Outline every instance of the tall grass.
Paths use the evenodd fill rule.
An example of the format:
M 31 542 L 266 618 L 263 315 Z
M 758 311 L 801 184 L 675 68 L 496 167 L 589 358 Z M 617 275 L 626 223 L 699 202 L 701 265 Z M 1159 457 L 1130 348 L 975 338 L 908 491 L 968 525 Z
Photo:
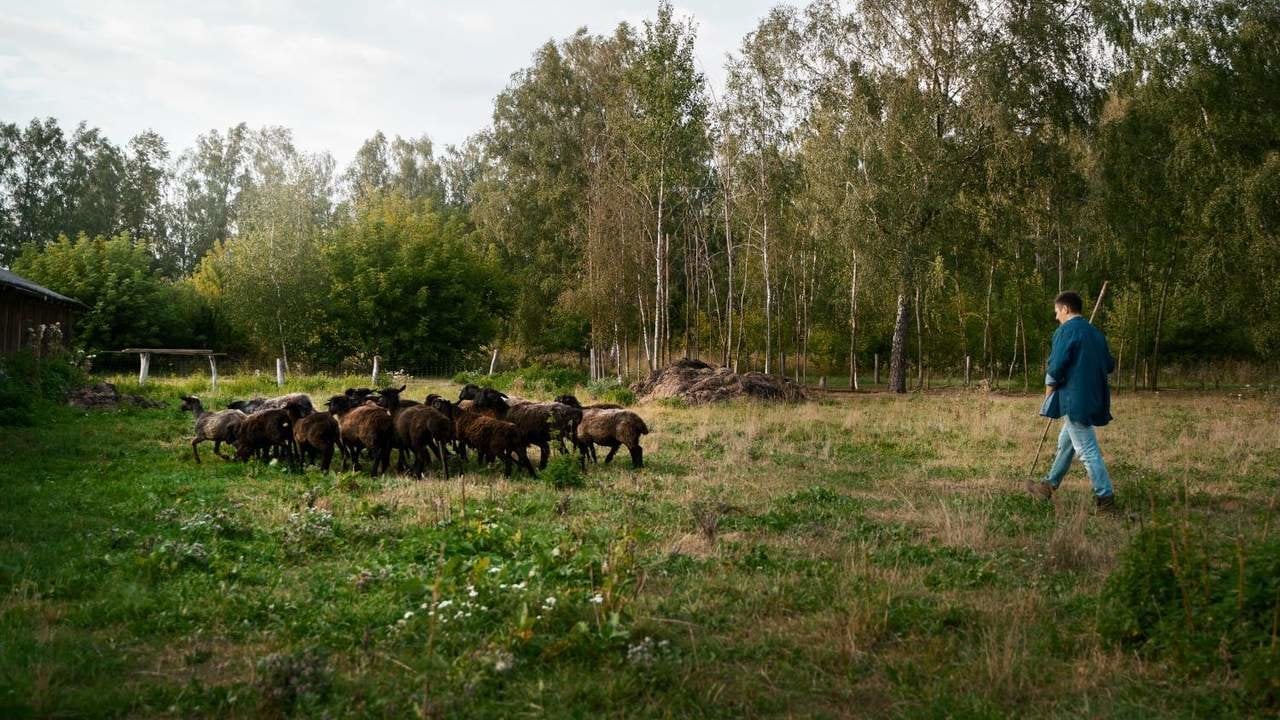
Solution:
M 157 379 L 139 390 L 134 376 L 117 377 L 122 392 L 140 392 L 167 407 L 88 411 L 48 405 L 33 426 L 0 432 L 0 549 L 0 716 L 519 716 L 842 717 L 1254 716 L 1275 712 L 1276 579 L 1274 514 L 1280 491 L 1280 436 L 1273 398 L 1214 395 L 1121 396 L 1100 440 L 1125 510 L 1119 517 L 1093 515 L 1085 473 L 1075 469 L 1051 506 L 1032 502 L 1020 489 L 1041 430 L 1036 399 L 983 394 L 866 395 L 784 407 L 745 402 L 695 408 L 648 404 L 636 407 L 650 426 L 643 471 L 556 458 L 539 482 L 470 464 L 449 480 L 290 472 L 274 465 L 190 461 L 191 418 L 176 411 L 178 395 L 195 392 L 211 407 L 236 398 L 280 393 L 271 377 L 223 377 L 215 394 L 200 376 Z M 323 396 L 369 379 L 297 376 L 283 387 Z M 409 378 L 407 397 L 457 393 L 456 384 Z

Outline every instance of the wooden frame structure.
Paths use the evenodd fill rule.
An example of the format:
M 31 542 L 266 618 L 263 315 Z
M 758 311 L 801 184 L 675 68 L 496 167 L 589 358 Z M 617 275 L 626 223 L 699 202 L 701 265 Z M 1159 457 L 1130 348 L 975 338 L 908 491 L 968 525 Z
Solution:
M 75 299 L 60 294 L 0 267 L 0 353 L 8 354 L 19 350 L 31 340 L 30 332 L 42 325 L 58 325 L 62 332 L 62 345 L 70 348 L 73 338 L 76 316 L 88 310 L 87 306 Z
M 138 353 L 140 360 L 139 385 L 145 385 L 149 376 L 150 360 L 152 355 L 195 356 L 207 357 L 210 369 L 212 390 L 216 390 L 218 377 L 216 363 L 216 357 L 225 355 L 225 353 L 217 353 L 207 349 L 179 349 L 157 348 L 127 348 L 118 352 L 125 353 Z

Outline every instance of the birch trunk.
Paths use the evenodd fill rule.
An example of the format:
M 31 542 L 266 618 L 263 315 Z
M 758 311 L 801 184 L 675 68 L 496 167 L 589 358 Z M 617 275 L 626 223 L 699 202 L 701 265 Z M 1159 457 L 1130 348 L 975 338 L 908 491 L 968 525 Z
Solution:
M 889 391 L 897 393 L 906 393 L 906 370 L 905 366 L 906 338 L 908 323 L 908 304 L 905 289 L 898 292 L 894 330 L 892 338 L 890 366 Z

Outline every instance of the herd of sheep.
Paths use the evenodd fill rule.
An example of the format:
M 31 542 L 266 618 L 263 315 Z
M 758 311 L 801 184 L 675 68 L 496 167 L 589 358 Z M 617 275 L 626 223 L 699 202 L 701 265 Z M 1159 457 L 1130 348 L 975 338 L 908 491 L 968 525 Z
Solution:
M 401 397 L 406 387 L 380 389 L 351 388 L 325 402 L 327 410 L 318 412 L 309 396 L 302 393 L 232 402 L 224 411 L 205 411 L 198 396 L 183 396 L 181 408 L 195 415 L 195 432 L 191 444 L 196 463 L 200 462 L 198 444 L 212 440 L 215 454 L 230 461 L 220 450 L 222 442 L 234 446 L 236 460 L 276 458 L 297 465 L 317 461 L 324 472 L 329 470 L 335 449 L 341 454 L 342 468 L 358 471 L 362 452 L 368 454 L 371 477 L 390 470 L 392 450 L 399 450 L 398 469 L 420 478 L 433 454 L 447 479 L 451 455 L 465 463 L 469 447 L 483 464 L 501 459 L 508 477 L 515 464 L 537 477 L 527 449 L 532 445 L 540 449 L 540 468 L 546 468 L 553 445 L 566 455 L 576 449 L 581 464 L 596 460 L 595 446 L 608 447 L 607 464 L 624 445 L 629 450 L 634 468 L 643 467 L 643 451 L 639 440 L 650 431 L 638 414 L 614 404 L 582 405 L 573 395 L 561 395 L 552 402 L 535 402 L 509 396 L 490 388 L 466 385 L 456 403 L 431 393 L 422 403 Z

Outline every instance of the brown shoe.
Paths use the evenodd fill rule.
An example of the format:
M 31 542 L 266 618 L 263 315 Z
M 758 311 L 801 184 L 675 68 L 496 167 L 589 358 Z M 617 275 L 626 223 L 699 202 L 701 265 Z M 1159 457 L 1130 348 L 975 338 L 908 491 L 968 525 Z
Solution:
M 1052 501 L 1052 497 L 1055 489 L 1043 481 L 1028 480 L 1025 485 L 1027 492 L 1035 499 L 1047 502 Z
M 1118 510 L 1114 493 L 1110 495 L 1099 497 L 1095 497 L 1095 508 L 1097 513 L 1116 514 Z

